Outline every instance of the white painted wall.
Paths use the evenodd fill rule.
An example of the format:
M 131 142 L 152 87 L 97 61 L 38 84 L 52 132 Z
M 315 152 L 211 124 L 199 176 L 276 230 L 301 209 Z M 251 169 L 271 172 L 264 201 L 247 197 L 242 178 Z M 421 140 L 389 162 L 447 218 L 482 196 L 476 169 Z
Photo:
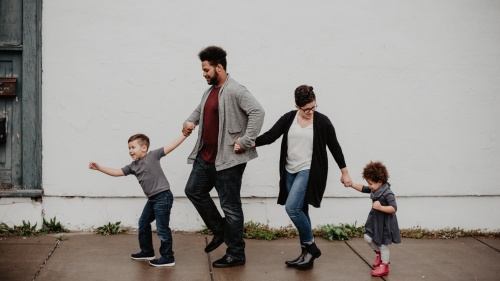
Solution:
M 118 220 L 127 225 L 135 226 L 145 200 L 141 189 L 134 177 L 113 178 L 86 168 L 91 160 L 113 167 L 122 167 L 131 161 L 127 153 L 127 138 L 138 131 L 150 136 L 153 148 L 164 145 L 180 135 L 182 123 L 196 106 L 206 88 L 197 54 L 203 47 L 214 44 L 224 47 L 228 53 L 228 72 L 255 95 L 267 111 L 263 130 L 268 130 L 282 114 L 294 108 L 293 91 L 300 84 L 314 85 L 320 111 L 333 120 L 352 178 L 360 183 L 362 167 L 371 160 L 382 160 L 389 169 L 393 190 L 398 197 L 400 226 L 407 228 L 417 226 L 429 228 L 460 227 L 471 229 L 500 229 L 500 191 L 496 185 L 500 163 L 500 1 L 475 1 L 436 0 L 432 1 L 234 1 L 82 1 L 44 0 L 43 13 L 43 184 L 45 196 L 42 203 L 30 202 L 15 204 L 9 199 L 0 199 L 0 220 L 15 223 L 27 218 L 26 213 L 56 217 L 71 229 L 87 229 Z M 242 193 L 246 219 L 282 226 L 290 223 L 283 208 L 277 204 L 279 142 L 259 149 L 260 157 L 247 165 Z M 329 182 L 322 208 L 311 210 L 313 224 L 364 222 L 370 205 L 368 197 L 341 186 L 339 172 L 331 156 Z M 172 216 L 172 228 L 180 230 L 200 229 L 203 223 L 183 192 L 191 167 L 185 160 L 195 143 L 194 135 L 161 162 L 176 196 Z

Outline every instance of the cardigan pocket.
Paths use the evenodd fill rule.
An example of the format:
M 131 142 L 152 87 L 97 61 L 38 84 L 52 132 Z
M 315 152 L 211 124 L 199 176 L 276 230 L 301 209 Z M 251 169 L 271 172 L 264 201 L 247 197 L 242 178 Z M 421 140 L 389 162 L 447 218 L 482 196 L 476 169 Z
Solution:
M 234 146 L 235 141 L 240 137 L 241 133 L 241 128 L 229 128 L 228 130 L 229 136 L 227 139 L 226 143 L 229 145 Z

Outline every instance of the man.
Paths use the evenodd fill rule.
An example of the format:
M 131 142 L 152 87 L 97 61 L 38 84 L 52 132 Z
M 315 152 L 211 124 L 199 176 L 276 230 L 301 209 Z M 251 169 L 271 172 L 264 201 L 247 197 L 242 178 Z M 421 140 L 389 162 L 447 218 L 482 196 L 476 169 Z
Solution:
M 183 135 L 189 135 L 197 124 L 200 128 L 196 144 L 187 162 L 194 165 L 185 189 L 185 193 L 197 210 L 206 225 L 214 235 L 213 240 L 205 247 L 205 252 L 211 252 L 225 242 L 227 246 L 226 254 L 221 258 L 213 263 L 213 267 L 222 268 L 237 266 L 245 264 L 245 243 L 243 239 L 243 231 L 244 221 L 240 193 L 243 173 L 247 162 L 257 157 L 256 149 L 251 146 L 262 128 L 264 117 L 264 111 L 262 107 L 246 88 L 231 78 L 227 72 L 226 52 L 221 47 L 211 46 L 202 50 L 198 55 L 201 61 L 204 78 L 211 87 L 204 93 L 201 102 L 185 122 L 183 128 Z M 217 191 L 224 217 L 220 213 L 209 193 L 214 187 Z M 235 143 L 241 148 L 234 150 Z

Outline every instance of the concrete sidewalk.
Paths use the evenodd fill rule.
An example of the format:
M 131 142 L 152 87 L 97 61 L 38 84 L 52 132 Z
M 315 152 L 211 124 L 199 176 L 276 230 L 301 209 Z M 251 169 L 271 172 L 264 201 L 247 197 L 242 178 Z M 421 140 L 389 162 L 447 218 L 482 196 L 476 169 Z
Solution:
M 321 257 L 316 260 L 313 269 L 304 271 L 288 268 L 284 264 L 285 260 L 295 258 L 300 252 L 298 238 L 271 241 L 253 240 L 246 240 L 246 249 L 247 261 L 245 265 L 226 269 L 212 268 L 211 262 L 223 256 L 225 249 L 224 245 L 208 255 L 203 250 L 206 244 L 212 237 L 201 234 L 173 234 L 176 266 L 159 268 L 150 266 L 147 261 L 137 261 L 130 259 L 130 254 L 138 251 L 137 234 L 105 236 L 94 234 L 72 234 L 66 234 L 70 239 L 59 242 L 51 235 L 24 238 L 20 237 L 0 237 L 0 281 L 55 280 L 68 280 L 72 281 L 87 280 L 198 280 L 202 281 L 221 280 L 340 280 L 344 281 L 383 280 L 423 281 L 468 280 L 500 280 L 500 239 L 468 238 L 445 240 L 404 239 L 401 244 L 391 246 L 391 256 L 390 275 L 380 278 L 370 276 L 370 266 L 374 258 L 373 252 L 362 239 L 355 239 L 345 242 L 332 242 L 318 238 L 317 243 L 322 252 Z M 159 248 L 159 242 L 155 236 L 155 248 Z

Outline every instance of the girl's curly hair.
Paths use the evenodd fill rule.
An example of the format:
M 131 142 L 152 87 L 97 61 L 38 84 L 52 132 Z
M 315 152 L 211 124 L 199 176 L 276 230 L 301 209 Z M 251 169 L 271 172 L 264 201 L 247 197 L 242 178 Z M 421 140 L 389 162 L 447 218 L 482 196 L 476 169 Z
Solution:
M 295 91 L 295 102 L 297 106 L 301 107 L 315 100 L 315 94 L 312 86 L 304 85 L 300 85 L 302 86 L 297 87 Z
M 363 179 L 365 179 L 370 180 L 374 182 L 378 182 L 387 183 L 387 182 L 389 178 L 389 174 L 387 169 L 382 163 L 377 161 L 377 162 L 370 161 L 364 168 L 362 175 Z

